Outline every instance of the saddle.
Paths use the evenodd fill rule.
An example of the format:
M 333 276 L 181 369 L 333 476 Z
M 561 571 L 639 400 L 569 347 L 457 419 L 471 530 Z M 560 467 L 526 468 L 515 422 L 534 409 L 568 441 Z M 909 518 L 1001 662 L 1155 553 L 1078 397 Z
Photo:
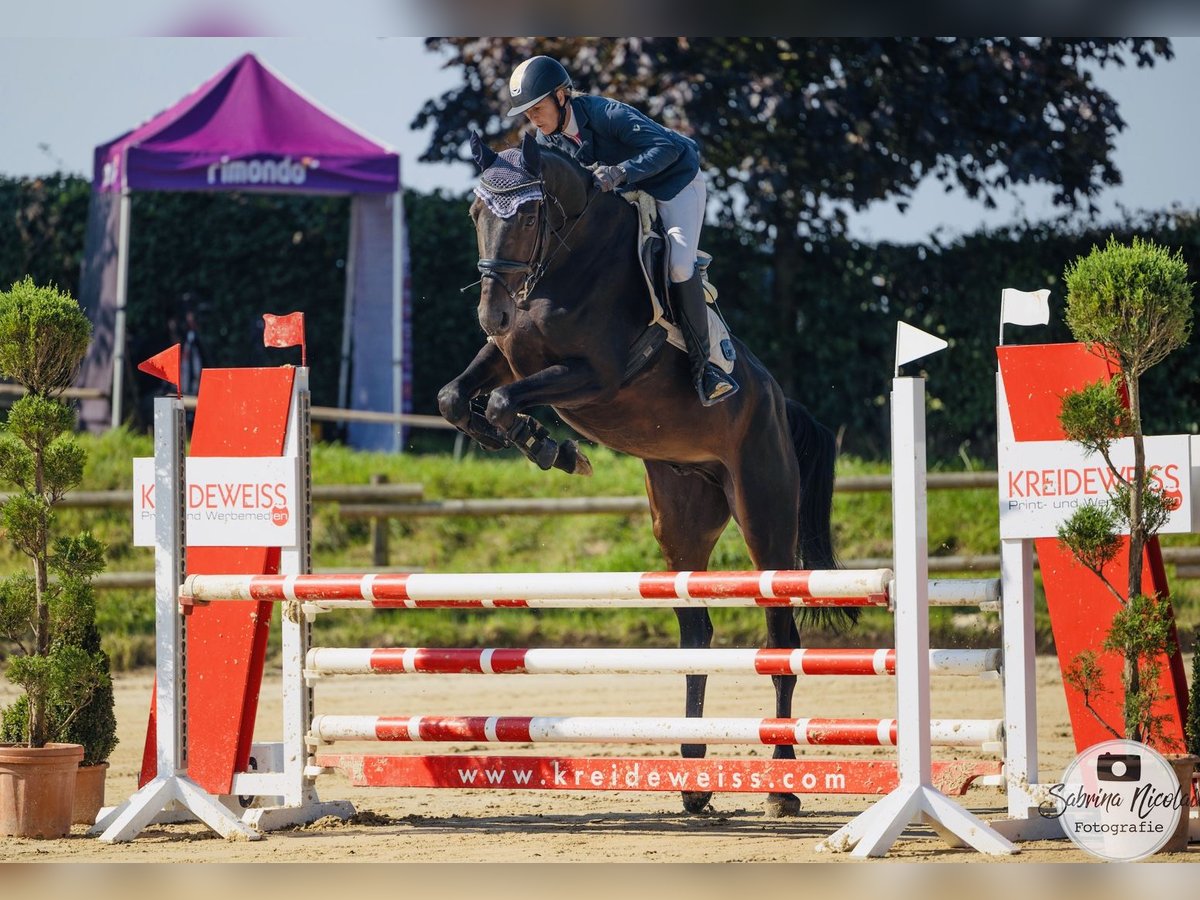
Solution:
M 658 215 L 654 197 L 642 191 L 630 191 L 621 195 L 639 211 L 639 222 L 637 254 L 650 299 L 650 317 L 647 330 L 634 345 L 625 375 L 626 381 L 639 371 L 666 341 L 686 353 L 686 342 L 670 308 L 670 286 L 667 261 L 667 238 Z M 708 279 L 707 270 L 713 258 L 707 252 L 698 251 L 697 266 L 707 303 L 710 353 L 710 361 L 727 373 L 732 372 L 736 358 L 730 331 L 716 304 L 718 292 Z

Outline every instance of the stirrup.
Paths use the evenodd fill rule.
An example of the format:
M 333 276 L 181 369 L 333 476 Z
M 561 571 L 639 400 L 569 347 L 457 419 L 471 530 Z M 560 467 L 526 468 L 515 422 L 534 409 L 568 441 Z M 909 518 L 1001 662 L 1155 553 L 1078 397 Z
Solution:
M 740 386 L 733 378 L 715 365 L 709 362 L 705 366 L 696 384 L 698 394 L 703 407 L 710 407 L 730 397 L 738 391 Z

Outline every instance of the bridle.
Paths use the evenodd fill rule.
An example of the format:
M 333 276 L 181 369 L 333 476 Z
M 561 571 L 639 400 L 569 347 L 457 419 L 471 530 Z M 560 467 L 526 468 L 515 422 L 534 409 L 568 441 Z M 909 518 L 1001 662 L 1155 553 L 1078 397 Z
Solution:
M 536 200 L 537 233 L 529 259 L 525 262 L 500 257 L 479 259 L 477 266 L 482 276 L 480 280 L 463 288 L 464 291 L 488 278 L 497 280 L 517 306 L 524 307 L 532 290 L 544 275 L 560 251 L 571 252 L 567 239 L 588 210 L 596 192 L 590 185 L 583 209 L 571 220 L 558 198 L 547 191 L 544 178 L 540 178 L 515 185 L 502 187 L 488 184 L 487 189 L 499 194 L 514 193 L 537 185 L 541 198 Z M 547 201 L 554 202 L 564 223 L 557 229 L 550 225 L 550 216 L 546 214 Z M 525 273 L 525 279 L 514 294 L 503 275 Z M 551 239 L 557 243 L 547 252 Z

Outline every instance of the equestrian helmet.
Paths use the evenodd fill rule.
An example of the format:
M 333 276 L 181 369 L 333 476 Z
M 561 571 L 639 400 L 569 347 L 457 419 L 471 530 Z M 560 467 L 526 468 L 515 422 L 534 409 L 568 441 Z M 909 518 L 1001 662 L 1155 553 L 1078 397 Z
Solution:
M 511 117 L 521 114 L 562 86 L 570 90 L 572 84 L 571 79 L 566 69 L 555 59 L 545 56 L 536 56 L 521 63 L 513 72 L 509 81 L 509 92 L 512 106 L 507 115 Z

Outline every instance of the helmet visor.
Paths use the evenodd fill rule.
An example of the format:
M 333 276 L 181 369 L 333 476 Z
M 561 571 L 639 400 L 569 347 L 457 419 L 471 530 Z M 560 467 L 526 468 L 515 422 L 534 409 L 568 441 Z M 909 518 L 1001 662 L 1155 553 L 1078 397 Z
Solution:
M 523 113 L 553 93 L 553 89 L 533 99 L 521 104 L 512 107 L 507 114 L 507 117 L 514 117 Z

